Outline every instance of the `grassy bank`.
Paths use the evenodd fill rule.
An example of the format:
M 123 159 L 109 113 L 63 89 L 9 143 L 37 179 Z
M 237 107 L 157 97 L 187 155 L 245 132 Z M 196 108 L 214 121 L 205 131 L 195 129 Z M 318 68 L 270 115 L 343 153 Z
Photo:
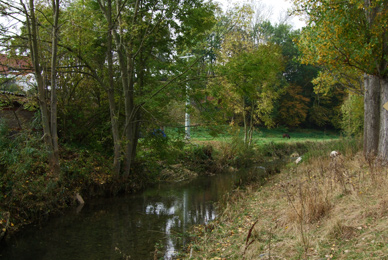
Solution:
M 268 129 L 264 128 L 256 128 L 252 134 L 253 143 L 260 145 L 261 144 L 273 142 L 277 143 L 280 142 L 293 142 L 316 141 L 323 141 L 336 139 L 340 138 L 337 132 L 332 131 L 309 129 L 294 129 L 290 130 L 285 128 Z M 224 141 L 229 142 L 236 135 L 243 139 L 243 128 L 239 128 L 219 125 L 220 126 L 206 127 L 192 127 L 190 130 L 190 134 L 192 139 L 197 142 L 212 141 Z M 184 129 L 167 128 L 165 132 L 169 135 L 173 135 L 180 131 L 184 131 Z M 283 138 L 283 134 L 289 133 L 290 138 Z
M 187 249 L 186 254 L 178 257 L 184 259 L 386 259 L 388 255 L 388 233 L 386 226 L 388 215 L 388 177 L 386 168 L 365 159 L 357 150 L 360 146 L 356 142 L 345 140 L 337 142 L 337 146 L 342 153 L 340 157 L 330 158 L 328 153 L 324 152 L 325 148 L 310 150 L 311 154 L 298 165 L 291 163 L 279 174 L 271 176 L 264 184 L 253 184 L 242 190 L 237 190 L 230 194 L 225 202 L 221 216 L 214 222 L 194 228 L 192 235 L 194 241 Z

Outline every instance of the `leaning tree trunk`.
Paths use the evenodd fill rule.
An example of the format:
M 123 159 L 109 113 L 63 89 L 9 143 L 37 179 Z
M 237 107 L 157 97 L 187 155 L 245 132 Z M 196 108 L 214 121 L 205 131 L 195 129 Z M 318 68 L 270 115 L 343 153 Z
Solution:
M 388 80 L 386 79 L 380 79 L 381 91 L 380 104 L 380 128 L 378 152 L 378 158 L 384 162 L 388 161 L 388 111 L 384 108 L 383 107 L 384 104 L 388 102 Z
M 367 157 L 378 155 L 377 154 L 379 143 L 380 119 L 380 81 L 378 77 L 374 75 L 367 75 L 367 73 L 364 77 L 365 92 L 364 97 L 364 156 Z

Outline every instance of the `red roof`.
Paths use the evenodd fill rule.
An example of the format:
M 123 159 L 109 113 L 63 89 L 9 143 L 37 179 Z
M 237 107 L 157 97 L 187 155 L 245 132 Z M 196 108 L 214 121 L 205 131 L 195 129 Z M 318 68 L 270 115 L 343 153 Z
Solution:
M 24 56 L 14 57 L 9 56 L 5 54 L 0 54 L 0 74 L 6 75 L 11 74 L 18 75 L 23 74 L 27 74 L 32 72 L 32 67 L 28 57 Z

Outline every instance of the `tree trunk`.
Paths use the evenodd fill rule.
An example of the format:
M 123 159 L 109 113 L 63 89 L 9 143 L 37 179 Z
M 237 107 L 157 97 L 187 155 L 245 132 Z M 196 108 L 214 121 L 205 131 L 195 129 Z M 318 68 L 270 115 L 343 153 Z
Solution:
M 108 79 L 103 80 L 99 80 L 100 83 L 107 92 L 108 96 L 110 117 L 112 134 L 113 140 L 114 156 L 113 161 L 113 170 L 116 175 L 119 175 L 121 168 L 121 143 L 119 131 L 119 126 L 118 111 L 116 115 L 116 108 L 114 84 L 113 56 L 113 38 L 116 44 L 116 50 L 118 54 L 122 81 L 123 85 L 127 84 L 127 78 L 124 67 L 125 60 L 123 55 L 124 51 L 123 46 L 121 42 L 120 37 L 115 29 L 116 25 L 113 23 L 112 14 L 113 16 L 112 1 L 108 0 L 105 6 L 102 1 L 98 1 L 102 12 L 107 20 L 108 24 L 107 39 L 107 50 L 108 72 Z M 121 5 L 120 3 L 117 5 Z
M 126 140 L 125 151 L 125 163 L 124 176 L 129 176 L 130 170 L 134 156 L 133 155 L 133 150 L 132 148 L 134 144 L 135 136 L 135 127 L 136 127 L 134 122 L 137 116 L 137 111 L 135 111 L 134 100 L 134 80 L 133 76 L 134 66 L 134 61 L 132 56 L 133 55 L 129 53 L 127 57 L 127 62 L 128 68 L 127 66 L 128 76 L 128 85 L 124 87 L 125 112 L 125 136 Z
M 247 145 L 248 141 L 248 127 L 246 111 L 246 107 L 245 100 L 243 100 L 243 116 L 244 132 L 244 144 Z
M 364 156 L 367 157 L 378 155 L 377 154 L 379 143 L 380 117 L 380 81 L 378 77 L 374 75 L 369 75 L 365 74 L 364 79 L 365 90 L 364 99 Z
M 132 123 L 134 124 L 133 132 L 132 147 L 131 157 L 132 155 L 131 161 L 133 162 L 136 157 L 137 147 L 139 138 L 140 124 L 140 120 L 141 116 L 140 112 L 138 112 L 136 118 L 136 122 Z
M 123 34 L 122 23 L 120 14 L 122 10 L 120 9 L 121 5 L 121 1 L 118 1 L 116 7 L 119 30 L 113 30 L 111 2 L 108 2 L 108 10 L 105 9 L 102 1 L 98 1 L 103 12 L 109 23 L 110 31 L 113 35 L 109 33 L 108 38 L 112 45 L 112 36 L 116 47 L 121 77 L 121 81 L 124 95 L 125 115 L 125 122 L 123 135 L 124 139 L 124 145 L 123 143 L 125 160 L 124 171 L 124 177 L 129 175 L 132 162 L 136 153 L 137 137 L 138 139 L 136 120 L 138 113 L 138 109 L 134 103 L 134 66 L 133 43 L 133 39 L 126 39 L 126 43 L 122 37 Z M 114 166 L 119 167 L 119 157 L 121 148 L 118 130 L 118 122 L 114 113 L 114 109 L 112 109 L 114 101 L 113 90 L 113 73 L 110 82 L 110 91 L 111 95 L 109 96 L 111 107 L 111 120 L 114 139 L 117 135 L 117 140 L 114 145 L 115 153 Z M 134 24 L 137 16 L 137 11 L 141 0 L 136 0 L 135 5 L 135 12 L 132 23 Z M 108 62 L 109 70 L 112 71 L 113 62 L 111 63 L 112 56 L 108 56 Z
M 53 149 L 52 161 L 53 171 L 56 176 L 58 176 L 60 172 L 59 156 L 59 152 L 57 122 L 57 92 L 56 94 L 57 86 L 57 82 L 56 77 L 57 72 L 56 68 L 57 64 L 58 35 L 58 30 L 59 10 L 59 0 L 53 0 L 52 2 L 54 23 L 52 30 L 52 45 L 51 68 L 51 126 L 51 134 Z
M 116 175 L 119 175 L 121 166 L 120 162 L 121 146 L 119 133 L 118 118 L 116 114 L 116 105 L 114 95 L 114 83 L 113 60 L 113 46 L 112 48 L 113 40 L 113 36 L 112 29 L 113 31 L 112 12 L 112 5 L 111 0 L 108 0 L 108 8 L 107 13 L 108 27 L 109 25 L 108 31 L 107 44 L 108 72 L 109 82 L 107 88 L 108 97 L 109 103 L 110 114 L 112 134 L 114 145 L 114 153 L 113 166 L 113 170 Z
M 253 102 L 251 106 L 250 116 L 249 133 L 248 140 L 249 138 L 248 145 L 249 146 L 251 146 L 252 142 L 254 127 L 253 116 L 254 118 L 254 109 Z
M 134 160 L 136 153 L 137 138 L 138 138 L 136 131 L 137 126 L 136 119 L 138 116 L 138 108 L 135 104 L 134 99 L 134 84 L 135 56 L 133 53 L 133 39 L 130 39 L 127 45 L 126 50 L 126 66 L 127 84 L 123 85 L 124 96 L 125 110 L 125 127 L 124 131 L 126 144 L 125 145 L 125 159 L 124 176 L 129 176 L 133 160 Z M 134 4 L 134 13 L 132 23 L 134 25 L 137 19 L 137 14 L 140 4 L 140 0 L 136 0 Z
M 379 139 L 378 154 L 378 158 L 384 162 L 388 161 L 388 111 L 384 108 L 383 107 L 384 104 L 388 102 L 388 81 L 385 79 L 380 79 L 381 91 L 380 104 L 380 130 Z
M 57 161 L 55 156 L 51 133 L 50 126 L 49 114 L 46 99 L 46 90 L 44 86 L 39 50 L 38 40 L 38 36 L 37 21 L 35 15 L 35 11 L 34 0 L 29 0 L 29 12 L 25 9 L 26 19 L 28 27 L 29 33 L 29 37 L 31 52 L 31 57 L 35 75 L 38 87 L 38 98 L 41 114 L 42 120 L 43 134 L 44 132 L 43 139 L 49 152 L 49 158 L 51 169 L 53 174 L 59 174 L 59 166 L 57 169 L 56 161 Z

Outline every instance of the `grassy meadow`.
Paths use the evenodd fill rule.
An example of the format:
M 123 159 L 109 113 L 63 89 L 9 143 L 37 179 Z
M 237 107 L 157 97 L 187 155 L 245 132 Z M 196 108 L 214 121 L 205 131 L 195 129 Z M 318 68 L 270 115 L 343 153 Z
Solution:
M 257 144 L 273 142 L 289 142 L 312 141 L 319 141 L 330 140 L 339 138 L 339 134 L 335 132 L 331 131 L 318 130 L 310 129 L 296 129 L 292 131 L 289 131 L 285 129 L 277 128 L 271 129 L 261 128 L 257 128 L 253 134 L 253 142 Z M 210 129 L 199 127 L 195 127 L 191 128 L 190 134 L 192 139 L 196 141 L 207 141 L 216 140 L 229 141 L 233 135 L 238 134 L 242 139 L 243 135 L 243 128 L 238 129 L 227 126 L 218 126 Z M 291 138 L 283 138 L 283 133 L 288 133 Z
M 252 136 L 252 142 L 254 147 L 257 147 L 269 144 L 290 144 L 310 142 L 332 141 L 338 139 L 341 137 L 338 132 L 312 129 L 298 129 L 290 130 L 282 128 L 275 128 L 271 129 L 261 128 L 256 128 Z M 229 143 L 233 142 L 233 139 L 238 139 L 243 140 L 244 136 L 244 131 L 242 127 L 237 127 L 223 126 L 204 127 L 191 127 L 190 132 L 191 142 L 201 145 L 211 144 L 218 147 L 220 143 Z M 167 136 L 175 138 L 179 135 L 184 136 L 184 127 L 180 128 L 166 128 L 165 131 Z M 283 138 L 283 133 L 288 133 L 291 138 Z
M 209 145 L 213 147 L 218 161 L 222 162 L 225 157 L 233 160 L 243 160 L 247 163 L 238 163 L 234 166 L 250 167 L 253 164 L 281 158 L 288 157 L 293 154 L 298 154 L 305 160 L 311 157 L 315 157 L 330 153 L 333 150 L 344 150 L 342 139 L 344 139 L 338 132 L 309 129 L 297 129 L 290 131 L 280 128 L 269 129 L 261 128 L 256 129 L 252 138 L 252 146 L 246 147 L 243 142 L 244 137 L 243 128 L 230 127 L 226 126 L 220 126 L 212 132 L 203 128 L 193 128 L 191 131 L 191 142 L 198 145 L 203 146 Z M 288 133 L 291 138 L 283 138 L 283 133 Z M 354 142 L 354 139 L 346 139 L 346 142 Z

